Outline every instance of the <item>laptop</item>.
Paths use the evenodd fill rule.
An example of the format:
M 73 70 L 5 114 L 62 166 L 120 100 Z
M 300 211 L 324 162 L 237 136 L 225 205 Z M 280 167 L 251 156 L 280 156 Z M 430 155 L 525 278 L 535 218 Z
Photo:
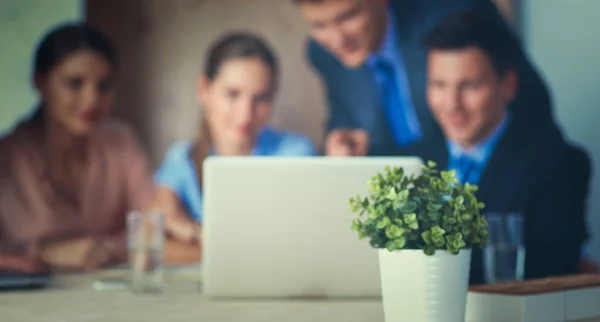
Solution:
M 236 157 L 212 156 L 203 163 L 203 194 L 204 200 L 203 237 L 202 292 L 210 298 L 230 297 L 255 298 L 319 298 L 326 297 L 359 298 L 381 297 L 381 291 L 377 250 L 370 247 L 367 239 L 359 241 L 356 233 L 351 230 L 351 222 L 356 216 L 350 212 L 349 199 L 357 194 L 366 195 L 368 180 L 389 165 L 403 167 L 408 175 L 421 173 L 422 160 L 414 157 L 387 158 L 367 157 L 338 158 L 324 157 Z

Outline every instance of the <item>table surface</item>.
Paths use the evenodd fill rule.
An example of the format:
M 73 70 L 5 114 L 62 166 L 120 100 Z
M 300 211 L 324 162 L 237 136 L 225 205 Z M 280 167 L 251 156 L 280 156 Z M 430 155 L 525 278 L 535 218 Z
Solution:
M 21 291 L 0 293 L 0 321 L 39 322 L 62 322 L 66 321 L 89 322 L 103 322 L 138 321 L 153 322 L 204 321 L 227 322 L 302 322 L 336 321 L 355 322 L 384 322 L 382 303 L 378 300 L 221 300 L 212 300 L 202 297 L 198 290 L 198 282 L 190 276 L 180 276 L 176 278 L 167 276 L 163 292 L 158 294 L 135 294 L 126 289 L 97 291 L 93 286 L 96 277 L 92 276 L 77 275 L 57 278 L 53 287 L 40 291 Z
M 240 322 L 267 321 L 288 322 L 346 321 L 350 322 L 367 321 L 371 322 L 384 321 L 381 302 L 376 300 L 364 301 L 304 300 L 212 300 L 202 297 L 198 289 L 198 283 L 191 278 L 167 279 L 162 294 L 135 294 L 125 289 L 96 291 L 93 286 L 94 276 L 71 276 L 57 278 L 52 288 L 40 291 L 21 291 L 0 293 L 0 321 L 37 322 L 35 321 L 52 322 L 74 321 L 81 322 L 114 322 L 127 321 L 164 322 L 193 321 Z

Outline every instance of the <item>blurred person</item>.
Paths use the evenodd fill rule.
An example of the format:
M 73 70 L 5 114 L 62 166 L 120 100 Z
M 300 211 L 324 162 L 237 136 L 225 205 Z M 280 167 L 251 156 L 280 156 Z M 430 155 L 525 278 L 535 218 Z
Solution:
M 39 105 L 33 116 L 24 120 L 8 135 L 0 140 L 0 245 L 0 268 L 12 268 L 27 271 L 42 270 L 45 266 L 55 270 L 72 270 L 93 269 L 124 261 L 127 259 L 125 217 L 128 211 L 145 207 L 152 200 L 153 190 L 152 176 L 145 156 L 132 130 L 127 126 L 108 117 L 116 97 L 117 56 L 112 44 L 101 32 L 86 24 L 66 24 L 52 30 L 41 40 L 35 55 L 33 80 L 39 97 Z M 19 254 L 3 254 L 1 250 L 19 246 L 24 250 Z
M 437 125 L 428 108 L 426 100 L 426 61 L 427 53 L 420 42 L 424 33 L 443 17 L 454 11 L 467 8 L 474 8 L 488 14 L 502 29 L 510 29 L 491 0 L 294 0 L 299 7 L 302 16 L 308 25 L 310 37 L 307 47 L 307 57 L 320 76 L 327 91 L 329 114 L 326 128 L 325 153 L 329 155 L 384 155 L 398 152 L 397 147 L 409 147 L 437 132 Z M 527 120 L 533 131 L 538 125 L 550 129 L 560 136 L 560 132 L 553 121 L 549 96 L 545 85 L 524 54 L 515 36 L 514 43 L 518 46 L 515 67 L 520 80 L 515 98 L 509 107 L 515 118 Z
M 276 55 L 264 40 L 255 35 L 247 33 L 230 33 L 217 40 L 208 51 L 203 72 L 197 79 L 197 99 L 201 106 L 202 116 L 197 138 L 190 142 L 177 142 L 169 150 L 155 177 L 158 193 L 157 203 L 167 215 L 166 226 L 171 235 L 185 241 L 195 242 L 199 240 L 202 220 L 202 162 L 209 155 L 252 156 L 311 156 L 315 154 L 315 149 L 310 139 L 302 135 L 275 129 L 267 125 L 273 109 L 273 101 L 277 90 L 279 68 Z
M 425 36 L 425 44 L 428 51 L 428 75 L 427 98 L 432 114 L 439 124 L 443 135 L 423 142 L 424 158 L 438 162 L 439 167 L 456 171 L 457 179 L 463 184 L 468 183 L 480 186 L 475 196 L 486 205 L 485 213 L 522 213 L 524 222 L 524 244 L 526 251 L 524 271 L 525 278 L 540 278 L 557 275 L 573 274 L 579 272 L 580 252 L 586 236 L 585 211 L 590 175 L 590 160 L 585 152 L 543 132 L 532 134 L 526 119 L 517 117 L 508 107 L 517 94 L 519 79 L 516 65 L 519 59 L 519 49 L 515 47 L 510 35 L 481 12 L 467 10 L 454 13 L 444 19 Z M 484 282 L 482 251 L 474 248 L 472 255 L 470 283 L 476 285 Z

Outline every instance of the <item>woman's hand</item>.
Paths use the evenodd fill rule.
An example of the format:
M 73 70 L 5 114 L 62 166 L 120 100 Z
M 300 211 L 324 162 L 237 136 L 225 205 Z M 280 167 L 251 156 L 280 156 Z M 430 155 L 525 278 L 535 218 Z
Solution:
M 110 249 L 101 242 L 97 242 L 89 251 L 86 256 L 84 265 L 84 269 L 88 271 L 92 271 L 106 266 L 112 263 L 114 259 L 114 257 Z
M 43 249 L 42 254 L 42 261 L 54 269 L 70 271 L 73 270 L 86 270 L 88 271 L 100 268 L 110 263 L 112 256 L 108 248 L 93 238 L 87 237 L 57 242 L 46 245 Z
M 189 219 L 178 216 L 170 216 L 166 218 L 165 225 L 167 235 L 177 240 L 190 244 L 195 245 L 199 245 L 201 240 L 201 226 Z
M 176 194 L 169 189 L 164 187 L 161 187 L 157 189 L 155 197 L 149 211 L 158 211 L 163 213 L 165 217 L 165 230 L 167 235 L 174 239 L 185 243 L 194 244 L 198 244 L 198 242 L 201 238 L 201 229 L 200 225 L 190 218 L 190 216 L 182 207 Z

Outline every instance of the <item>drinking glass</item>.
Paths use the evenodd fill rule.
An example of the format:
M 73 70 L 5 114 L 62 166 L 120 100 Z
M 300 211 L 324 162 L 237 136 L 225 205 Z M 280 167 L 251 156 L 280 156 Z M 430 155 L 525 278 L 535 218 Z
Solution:
M 525 256 L 523 214 L 519 213 L 489 213 L 485 215 L 488 225 L 488 234 L 489 240 L 483 251 L 485 279 L 487 283 L 494 283 L 510 281 L 518 281 L 523 279 L 524 275 Z
M 128 241 L 130 276 L 130 286 L 134 292 L 159 292 L 162 290 L 163 280 L 164 225 L 164 217 L 161 213 L 153 212 L 143 212 L 135 211 L 128 214 Z

